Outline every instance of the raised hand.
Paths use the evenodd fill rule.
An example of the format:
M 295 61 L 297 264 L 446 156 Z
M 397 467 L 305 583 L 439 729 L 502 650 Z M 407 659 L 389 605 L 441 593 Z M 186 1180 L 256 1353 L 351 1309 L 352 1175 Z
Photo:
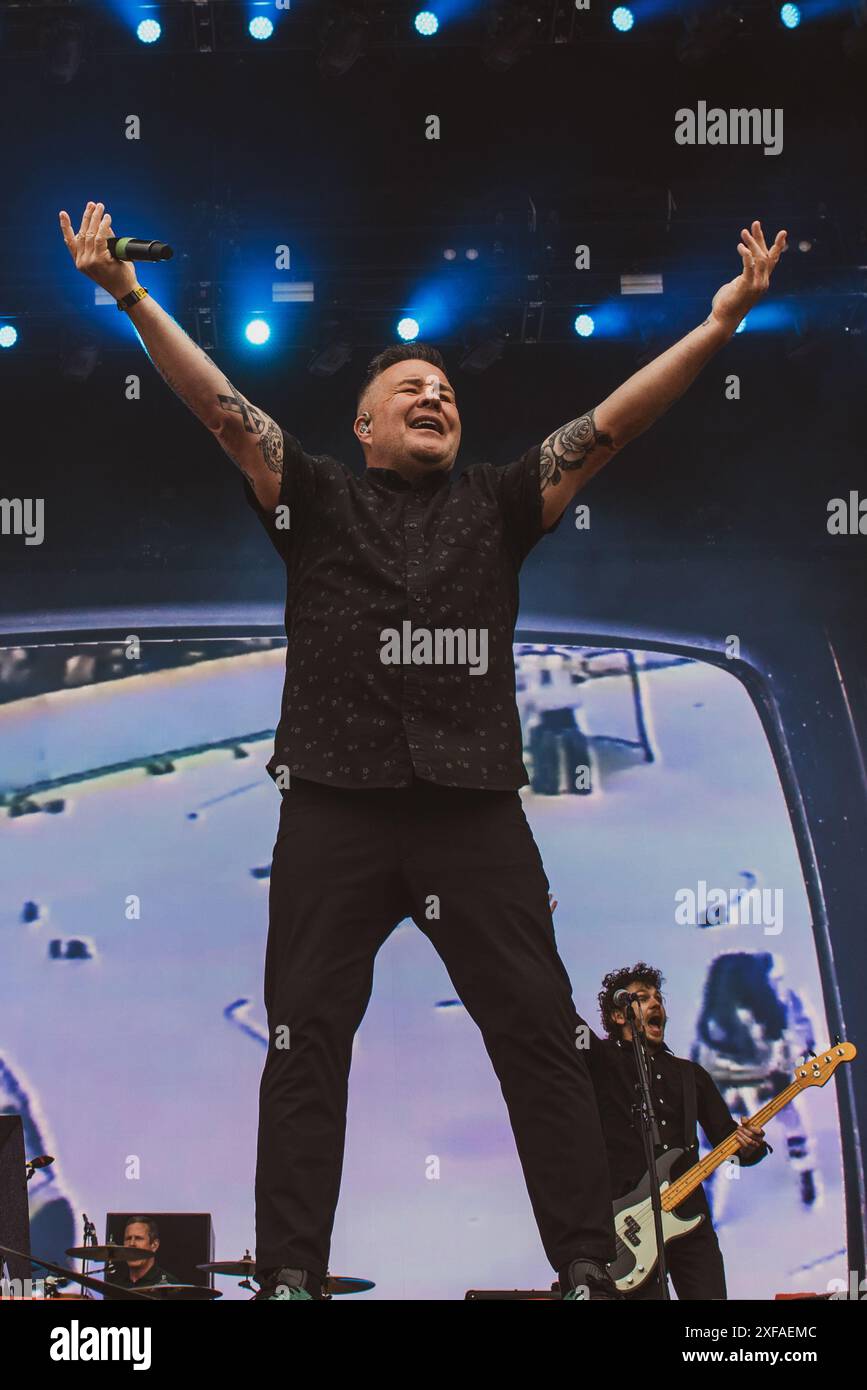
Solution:
M 752 225 L 752 233 L 745 228 L 741 232 L 741 240 L 737 248 L 743 262 L 742 274 L 721 287 L 712 300 L 712 315 L 732 331 L 768 289 L 770 277 L 786 246 L 787 231 L 778 232 L 771 249 L 767 247 L 760 222 L 756 220 Z
M 136 269 L 132 263 L 117 261 L 110 254 L 107 247 L 108 238 L 115 235 L 111 226 L 111 215 L 106 212 L 102 203 L 87 202 L 78 233 L 74 233 L 68 214 L 61 210 L 59 216 L 61 232 L 76 268 L 94 281 L 116 298 L 121 298 L 137 285 Z

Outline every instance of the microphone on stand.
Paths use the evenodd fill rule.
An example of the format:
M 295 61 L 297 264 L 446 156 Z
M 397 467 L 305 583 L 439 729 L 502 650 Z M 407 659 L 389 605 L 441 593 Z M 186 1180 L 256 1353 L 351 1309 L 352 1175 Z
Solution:
M 615 992 L 612 1002 L 615 1009 L 626 1011 L 631 1003 L 641 998 L 638 993 L 629 992 L 623 988 Z
M 108 238 L 106 243 L 109 253 L 112 257 L 121 261 L 133 261 L 156 262 L 172 258 L 174 253 L 170 245 L 154 240 L 147 240 L 127 236 Z
M 26 1161 L 26 1165 L 27 1174 L 26 1181 L 29 1182 L 36 1170 L 53 1164 L 55 1160 L 53 1156 L 47 1155 L 41 1155 Z

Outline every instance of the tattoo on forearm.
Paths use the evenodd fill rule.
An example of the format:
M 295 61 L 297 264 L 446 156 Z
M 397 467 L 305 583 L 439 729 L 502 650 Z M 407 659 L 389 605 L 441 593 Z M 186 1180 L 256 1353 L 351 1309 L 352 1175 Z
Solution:
M 265 427 L 266 418 L 251 405 L 231 384 L 226 382 L 231 394 L 225 395 L 218 393 L 217 398 L 223 410 L 230 412 L 237 412 L 240 416 L 246 433 L 261 434 Z
M 258 447 L 262 454 L 264 462 L 270 471 L 282 477 L 283 471 L 283 437 L 281 429 L 276 425 L 274 421 L 268 418 L 266 427 L 258 443 Z
M 240 418 L 245 432 L 258 436 L 256 444 L 269 471 L 282 478 L 283 470 L 283 440 L 282 431 L 269 416 L 255 407 L 232 385 L 198 344 L 192 343 L 195 349 L 222 379 L 228 394 L 217 393 L 217 399 L 223 411 L 237 414 Z M 185 393 L 179 384 L 161 364 L 151 357 L 152 362 L 160 376 L 175 393 L 201 419 L 201 406 L 194 403 Z M 219 435 L 222 448 L 253 487 L 253 478 L 232 451 L 232 446 Z
M 563 472 L 581 469 L 589 455 L 599 446 L 614 447 L 611 436 L 603 432 L 598 432 L 595 425 L 595 409 L 591 409 L 588 413 L 570 422 L 547 438 L 541 447 L 540 472 L 541 490 L 555 486 L 561 481 Z
M 268 469 L 279 476 L 283 474 L 283 439 L 282 432 L 272 419 L 263 412 L 257 409 L 228 382 L 229 395 L 218 394 L 217 398 L 223 410 L 239 414 L 245 431 L 260 436 L 256 444 Z

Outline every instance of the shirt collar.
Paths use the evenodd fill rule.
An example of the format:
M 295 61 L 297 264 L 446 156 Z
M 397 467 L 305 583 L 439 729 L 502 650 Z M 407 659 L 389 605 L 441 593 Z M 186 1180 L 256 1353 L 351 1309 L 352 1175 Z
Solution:
M 398 471 L 394 469 L 374 467 L 366 467 L 365 476 L 371 483 L 382 485 L 394 491 L 416 491 L 424 493 L 433 492 L 448 484 L 450 474 L 441 470 L 435 471 L 421 479 L 416 483 L 411 483 Z
M 669 1055 L 674 1055 L 668 1045 L 664 1041 L 659 1050 L 671 1054 Z M 623 1048 L 623 1043 L 622 1039 L 617 1038 L 615 1041 L 618 1048 Z

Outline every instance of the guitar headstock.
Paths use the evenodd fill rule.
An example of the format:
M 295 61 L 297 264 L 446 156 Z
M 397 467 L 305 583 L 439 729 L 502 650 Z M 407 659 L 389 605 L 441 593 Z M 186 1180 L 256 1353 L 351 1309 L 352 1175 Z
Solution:
M 854 1044 L 836 1039 L 834 1045 L 817 1055 L 812 1053 L 795 1071 L 794 1080 L 802 1087 L 810 1085 L 823 1086 L 839 1064 L 853 1060 L 858 1053 Z

